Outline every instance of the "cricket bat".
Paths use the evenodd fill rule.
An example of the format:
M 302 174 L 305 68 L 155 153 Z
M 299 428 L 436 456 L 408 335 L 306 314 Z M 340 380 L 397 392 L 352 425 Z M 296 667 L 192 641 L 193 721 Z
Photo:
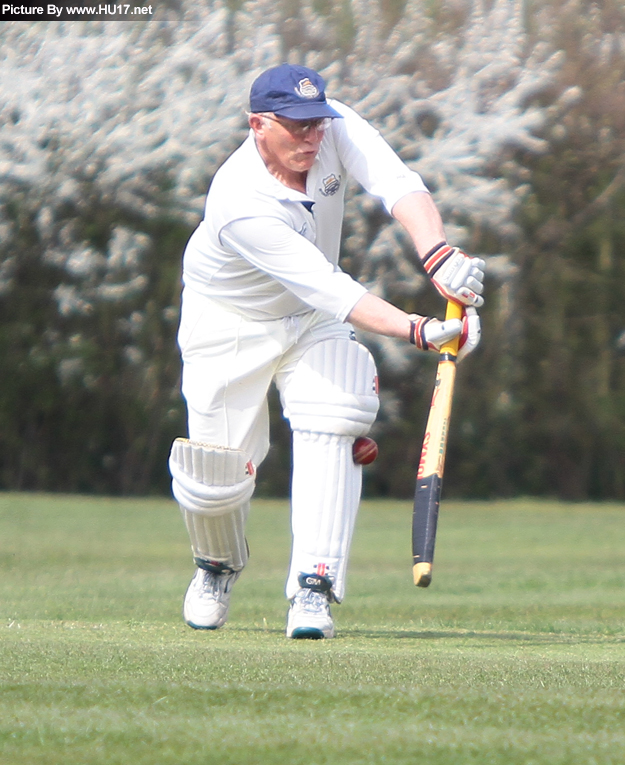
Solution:
M 417 473 L 412 526 L 413 574 L 415 586 L 428 587 L 432 579 L 432 570 L 441 492 L 456 370 L 456 359 L 458 350 L 459 336 L 441 347 L 435 383 L 425 432 L 420 460 Z M 448 300 L 445 319 L 462 318 L 463 306 Z

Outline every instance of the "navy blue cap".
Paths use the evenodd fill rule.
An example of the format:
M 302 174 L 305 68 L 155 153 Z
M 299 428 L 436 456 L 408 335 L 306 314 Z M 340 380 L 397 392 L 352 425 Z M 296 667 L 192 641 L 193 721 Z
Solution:
M 325 82 L 317 72 L 307 67 L 285 63 L 262 73 L 253 83 L 250 92 L 250 111 L 254 113 L 269 112 L 295 120 L 321 119 L 326 117 L 339 118 L 343 116 L 327 104 L 325 93 Z

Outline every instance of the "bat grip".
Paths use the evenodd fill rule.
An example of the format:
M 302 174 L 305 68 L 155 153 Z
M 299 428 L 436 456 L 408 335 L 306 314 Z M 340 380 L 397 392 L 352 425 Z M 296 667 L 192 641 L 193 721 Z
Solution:
M 449 300 L 447 303 L 445 320 L 456 319 L 462 319 L 464 311 L 464 306 L 453 301 Z M 460 336 L 459 335 L 441 346 L 440 353 L 443 354 L 451 354 L 455 357 L 457 355 Z

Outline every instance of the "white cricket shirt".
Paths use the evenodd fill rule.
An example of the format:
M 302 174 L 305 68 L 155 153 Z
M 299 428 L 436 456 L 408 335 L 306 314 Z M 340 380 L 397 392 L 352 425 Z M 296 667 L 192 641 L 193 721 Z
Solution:
M 208 192 L 203 220 L 189 240 L 183 259 L 183 282 L 185 287 L 223 303 L 228 308 L 254 320 L 270 320 L 320 309 L 343 321 L 367 290 L 339 268 L 338 263 L 347 175 L 353 177 L 371 194 L 381 199 L 389 213 L 396 202 L 408 193 L 427 190 L 420 176 L 405 165 L 376 130 L 351 109 L 337 101 L 329 100 L 330 105 L 344 116 L 335 120 L 325 133 L 315 162 L 308 173 L 306 194 L 286 187 L 269 173 L 257 149 L 253 132 L 218 170 Z

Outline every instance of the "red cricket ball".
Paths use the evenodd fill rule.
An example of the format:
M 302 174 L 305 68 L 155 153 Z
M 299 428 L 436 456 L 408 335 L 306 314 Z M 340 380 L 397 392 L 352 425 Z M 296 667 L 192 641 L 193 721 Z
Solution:
M 365 465 L 372 463 L 376 458 L 378 454 L 378 445 L 373 439 L 366 437 L 359 437 L 354 441 L 353 448 L 353 459 L 356 464 Z

